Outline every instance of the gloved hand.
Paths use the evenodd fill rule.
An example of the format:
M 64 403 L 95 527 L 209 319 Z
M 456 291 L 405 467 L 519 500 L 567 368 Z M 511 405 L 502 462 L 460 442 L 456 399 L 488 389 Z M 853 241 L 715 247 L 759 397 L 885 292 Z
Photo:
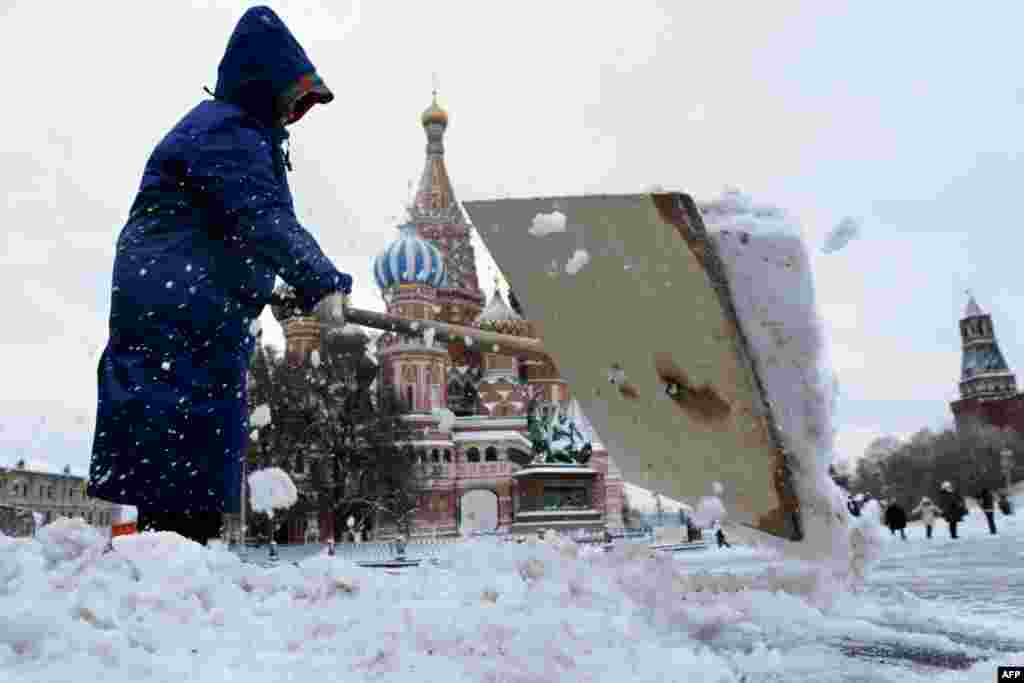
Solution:
M 314 312 L 319 321 L 324 324 L 340 327 L 345 325 L 345 310 L 350 305 L 349 296 L 340 292 L 336 292 L 326 296 L 318 302 L 314 309 Z

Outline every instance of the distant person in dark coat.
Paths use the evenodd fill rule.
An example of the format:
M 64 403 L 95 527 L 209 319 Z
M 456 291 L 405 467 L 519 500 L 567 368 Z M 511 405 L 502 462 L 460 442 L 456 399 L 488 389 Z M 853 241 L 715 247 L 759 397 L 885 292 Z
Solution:
M 938 504 L 948 524 L 951 538 L 958 539 L 957 528 L 960 521 L 966 516 L 967 510 L 963 497 L 959 493 L 955 491 L 951 482 L 947 481 L 942 483 L 938 498 Z
M 907 523 L 907 515 L 905 509 L 893 501 L 886 507 L 885 514 L 885 524 L 890 528 L 891 534 L 895 535 L 898 530 L 903 540 L 907 540 L 905 530 Z
M 1003 515 L 1008 516 L 1012 514 L 1012 506 L 1006 493 L 1004 492 L 999 494 L 998 504 L 999 508 Z
M 862 497 L 858 495 L 856 496 L 851 496 L 848 498 L 847 505 L 848 510 L 852 516 L 860 517 Z
M 88 489 L 89 496 L 139 507 L 139 528 L 175 531 L 200 543 L 217 536 L 223 512 L 239 510 L 241 487 L 241 457 L 248 441 L 247 370 L 255 342 L 249 327 L 269 301 L 277 275 L 295 290 L 295 307 L 310 312 L 331 295 L 350 292 L 352 277 L 338 271 L 296 217 L 286 174 L 291 165 L 282 144 L 290 137 L 284 126 L 297 122 L 313 105 L 333 100 L 306 54 L 280 18 L 266 6 L 247 10 L 236 26 L 219 66 L 215 93 L 186 114 L 158 144 L 146 164 L 140 188 L 118 241 L 113 273 L 109 340 L 98 367 L 98 406 Z
M 994 521 L 995 503 L 995 497 L 989 489 L 983 488 L 976 497 L 986 517 L 990 534 L 994 535 L 998 532 Z

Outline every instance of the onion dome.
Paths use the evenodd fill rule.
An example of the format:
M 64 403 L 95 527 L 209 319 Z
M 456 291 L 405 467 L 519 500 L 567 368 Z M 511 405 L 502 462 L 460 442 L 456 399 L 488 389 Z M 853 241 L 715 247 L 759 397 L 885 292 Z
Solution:
M 416 284 L 437 288 L 446 285 L 446 269 L 443 257 L 437 247 L 430 242 L 417 236 L 415 224 L 408 223 L 400 226 L 401 237 L 393 242 L 376 257 L 374 264 L 374 277 L 379 288 L 383 290 L 402 284 Z
M 421 120 L 422 126 L 427 126 L 431 124 L 439 124 L 446 127 L 448 120 L 448 113 L 436 103 L 436 92 L 430 106 L 422 113 Z
M 505 302 L 499 289 L 497 287 L 490 301 L 474 322 L 480 329 L 518 336 L 527 336 L 529 332 L 528 323 Z

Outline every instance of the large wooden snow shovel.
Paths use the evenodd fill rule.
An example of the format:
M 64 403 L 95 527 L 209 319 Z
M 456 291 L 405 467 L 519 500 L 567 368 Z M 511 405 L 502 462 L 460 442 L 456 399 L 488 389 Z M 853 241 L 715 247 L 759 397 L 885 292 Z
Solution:
M 542 339 L 526 339 L 433 321 L 415 321 L 362 309 L 345 308 L 346 322 L 418 336 L 430 328 L 439 342 L 471 339 L 482 348 L 527 357 L 547 357 L 554 363 L 627 479 L 671 497 L 692 502 L 713 492 L 715 481 L 723 484 L 722 498 L 730 521 L 787 540 L 803 540 L 808 521 L 828 521 L 801 509 L 793 481 L 794 463 L 789 462 L 734 307 L 727 278 L 692 198 L 679 194 L 543 199 L 510 199 L 465 203 L 477 229 Z
M 692 501 L 711 494 L 719 481 L 729 520 L 787 540 L 803 540 L 810 511 L 801 509 L 793 479 L 795 463 L 788 460 L 750 350 L 738 320 L 726 274 L 693 200 L 687 195 L 666 193 L 623 196 L 586 196 L 567 198 L 508 199 L 464 203 L 473 223 L 543 340 L 543 345 L 626 479 L 677 499 Z

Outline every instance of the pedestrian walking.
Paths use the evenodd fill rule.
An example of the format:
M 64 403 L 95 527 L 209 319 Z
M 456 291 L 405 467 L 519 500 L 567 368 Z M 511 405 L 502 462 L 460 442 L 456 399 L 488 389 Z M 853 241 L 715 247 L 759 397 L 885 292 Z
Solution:
M 905 530 L 907 522 L 907 515 L 903 507 L 894 502 L 890 502 L 885 511 L 885 523 L 890 529 L 892 535 L 899 533 L 903 540 L 907 540 Z
M 954 490 L 952 483 L 948 481 L 943 481 L 938 497 L 939 503 L 943 515 L 949 526 L 950 536 L 953 540 L 958 538 L 957 529 L 959 522 L 967 515 L 967 509 L 963 498 L 958 492 Z
M 241 460 L 248 436 L 247 371 L 255 340 L 249 329 L 270 299 L 278 275 L 293 289 L 295 307 L 304 311 L 337 311 L 340 297 L 352 290 L 352 277 L 337 270 L 296 217 L 286 174 L 291 168 L 286 127 L 298 121 L 314 106 L 334 99 L 305 52 L 278 15 L 266 7 L 254 7 L 241 16 L 219 65 L 215 92 L 185 115 L 158 144 L 145 165 L 140 187 L 119 238 L 113 268 L 109 339 L 98 366 L 98 405 L 87 495 L 139 508 L 138 528 L 173 531 L 201 543 L 219 536 L 223 512 L 239 510 L 241 494 Z
M 988 488 L 983 488 L 976 497 L 987 520 L 989 530 L 991 535 L 995 535 L 997 531 L 994 519 L 995 507 L 995 498 L 992 492 Z
M 921 499 L 920 504 L 911 511 L 913 515 L 920 515 L 926 531 L 926 538 L 932 538 L 933 528 L 935 520 L 939 513 L 939 509 L 929 497 L 926 496 Z
M 731 546 L 728 542 L 721 526 L 718 526 L 716 532 L 716 537 L 718 548 L 731 548 Z
M 1009 500 L 1008 496 L 1006 492 L 1000 492 L 999 496 L 998 505 L 1001 512 L 1004 516 L 1008 516 L 1012 514 L 1012 506 Z
M 861 500 L 860 496 L 852 496 L 852 495 L 848 498 L 847 505 L 848 510 L 852 516 L 856 517 L 860 517 L 861 503 L 860 505 Z

